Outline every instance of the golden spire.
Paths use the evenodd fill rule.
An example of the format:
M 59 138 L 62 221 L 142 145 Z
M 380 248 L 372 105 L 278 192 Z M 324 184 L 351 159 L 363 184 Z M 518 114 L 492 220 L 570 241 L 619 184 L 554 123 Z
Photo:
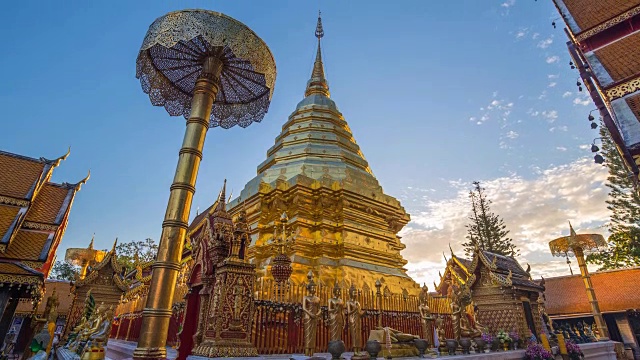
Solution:
M 306 91 L 305 92 L 305 97 L 314 94 L 319 94 L 328 97 L 330 96 L 328 83 L 325 78 L 324 67 L 322 62 L 321 47 L 320 39 L 324 36 L 324 33 L 321 18 L 321 13 L 319 13 L 315 35 L 318 40 L 317 51 L 312 73 L 311 78 L 308 82 Z
M 92 238 L 89 245 L 88 249 L 91 250 L 93 250 L 94 246 L 94 242 L 95 232 L 92 236 Z
M 222 189 L 221 189 L 217 200 L 217 204 L 215 210 L 215 212 L 222 211 L 226 211 L 226 180 L 225 178 L 223 185 Z

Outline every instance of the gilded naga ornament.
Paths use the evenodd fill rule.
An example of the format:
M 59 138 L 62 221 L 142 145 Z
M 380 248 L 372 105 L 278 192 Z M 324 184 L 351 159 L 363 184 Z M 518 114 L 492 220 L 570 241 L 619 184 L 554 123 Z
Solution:
M 333 298 L 329 299 L 328 304 L 329 321 L 330 331 L 330 340 L 342 340 L 342 336 L 345 323 L 344 314 L 344 303 L 341 296 L 342 294 L 341 289 L 337 281 L 334 286 L 333 293 Z
M 347 303 L 347 313 L 349 325 L 349 329 L 351 336 L 353 347 L 353 351 L 355 355 L 359 354 L 362 347 L 362 339 L 361 318 L 364 312 L 361 308 L 360 304 L 356 298 L 357 296 L 357 290 L 354 285 L 351 285 L 349 292 L 349 300 Z
M 318 322 L 318 318 L 321 314 L 320 299 L 316 294 L 316 285 L 313 279 L 313 275 L 310 271 L 307 276 L 309 281 L 307 287 L 307 291 L 308 295 L 304 297 L 303 301 L 304 321 L 304 352 L 306 356 L 313 356 L 316 345 L 316 337 Z

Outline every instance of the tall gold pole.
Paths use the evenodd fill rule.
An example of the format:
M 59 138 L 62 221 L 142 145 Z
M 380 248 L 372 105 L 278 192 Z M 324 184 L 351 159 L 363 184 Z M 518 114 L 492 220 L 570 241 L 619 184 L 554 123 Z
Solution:
M 588 298 L 592 308 L 594 319 L 600 331 L 602 340 L 610 338 L 607 326 L 601 313 L 595 293 L 584 257 L 584 252 L 582 248 L 575 246 L 573 249 L 577 259 L 582 277 L 584 282 Z
M 195 85 L 190 116 L 187 122 L 185 134 L 173 182 L 170 188 L 170 195 L 162 227 L 157 259 L 154 263 L 149 293 L 143 315 L 138 345 L 133 354 L 134 359 L 166 359 L 166 339 L 172 314 L 171 310 L 176 283 L 180 269 L 180 263 L 197 176 L 212 107 L 219 85 L 219 78 L 223 63 L 215 57 L 209 57 L 204 60 L 203 70 Z

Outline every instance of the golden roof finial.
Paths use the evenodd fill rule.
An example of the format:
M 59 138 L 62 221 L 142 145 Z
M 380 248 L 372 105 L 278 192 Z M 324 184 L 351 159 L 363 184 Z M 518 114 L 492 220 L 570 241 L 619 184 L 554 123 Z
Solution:
M 226 211 L 226 179 L 224 179 L 223 187 L 222 188 L 220 192 L 217 200 L 217 204 L 215 210 L 215 212 L 222 211 Z
M 93 233 L 90 243 L 88 247 L 89 250 L 92 250 L 94 247 L 94 241 L 95 233 Z
M 118 241 L 118 240 L 117 236 L 115 240 L 111 251 L 114 253 L 115 253 Z
M 305 97 L 314 94 L 319 94 L 328 97 L 330 96 L 328 84 L 325 78 L 324 69 L 322 58 L 320 40 L 324 35 L 320 10 L 319 12 L 315 35 L 318 40 L 317 51 L 312 73 L 311 78 L 308 82 L 306 91 L 305 92 Z

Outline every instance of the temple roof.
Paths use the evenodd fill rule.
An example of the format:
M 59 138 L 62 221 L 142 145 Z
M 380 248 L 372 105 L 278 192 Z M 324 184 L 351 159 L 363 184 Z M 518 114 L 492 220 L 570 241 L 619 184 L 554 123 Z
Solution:
M 561 4 L 570 12 L 577 27 L 573 27 L 574 32 L 579 33 L 590 29 L 602 23 L 627 11 L 640 4 L 640 0 L 564 0 L 560 1 L 556 0 L 557 4 Z
M 602 312 L 623 312 L 629 309 L 638 309 L 640 305 L 640 292 L 636 290 L 640 285 L 640 267 L 597 272 L 590 273 L 592 282 L 600 308 Z M 588 300 L 583 280 L 580 275 L 572 275 L 559 277 L 545 278 L 545 292 L 547 313 L 552 316 L 591 315 L 591 306 Z
M 53 171 L 60 163 L 68 157 L 69 151 L 60 157 L 52 160 L 41 158 L 37 159 L 7 152 L 0 150 L 0 259 L 8 259 L 26 261 L 28 265 L 48 275 L 56 248 L 63 234 L 67 219 L 75 194 L 88 179 L 88 177 L 75 184 L 64 183 L 58 184 L 49 181 Z
M 446 294 L 448 289 L 448 284 L 452 281 L 459 283 L 463 283 L 470 282 L 469 286 L 472 286 L 479 277 L 478 271 L 480 266 L 488 268 L 491 278 L 504 286 L 514 286 L 534 290 L 543 290 L 544 288 L 530 277 L 528 270 L 524 270 L 515 258 L 498 254 L 484 250 L 475 250 L 472 260 L 461 258 L 457 256 L 451 250 L 451 257 L 447 262 L 447 266 L 439 284 L 436 285 L 436 291 L 441 294 Z

